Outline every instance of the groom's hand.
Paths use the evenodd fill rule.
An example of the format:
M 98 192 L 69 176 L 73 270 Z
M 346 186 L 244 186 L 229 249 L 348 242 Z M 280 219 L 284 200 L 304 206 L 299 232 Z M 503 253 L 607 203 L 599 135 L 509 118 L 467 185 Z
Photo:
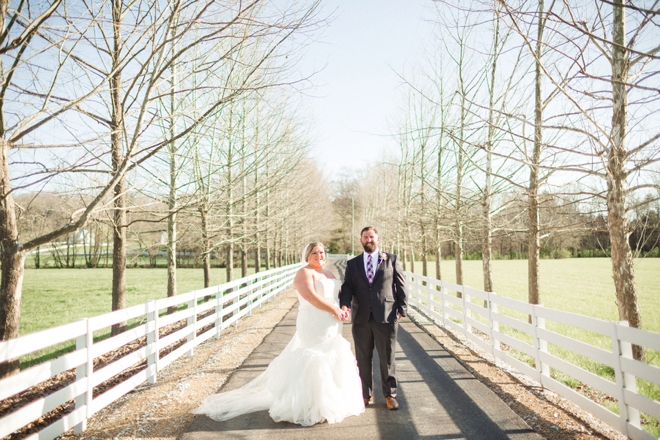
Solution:
M 346 307 L 348 306 L 342 305 L 344 306 L 341 306 L 342 311 L 346 312 L 345 313 L 345 318 L 342 320 L 346 321 L 350 320 L 350 308 Z

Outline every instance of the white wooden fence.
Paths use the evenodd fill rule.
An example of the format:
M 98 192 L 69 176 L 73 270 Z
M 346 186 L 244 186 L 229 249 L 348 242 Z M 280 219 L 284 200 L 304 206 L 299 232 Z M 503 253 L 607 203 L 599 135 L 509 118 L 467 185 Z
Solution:
M 55 391 L 35 399 L 0 418 L 0 439 L 19 430 L 59 407 L 68 406 L 68 411 L 58 411 L 66 414 L 28 438 L 51 439 L 74 427 L 77 434 L 85 430 L 87 420 L 94 414 L 145 382 L 155 383 L 159 371 L 184 354 L 193 355 L 194 347 L 214 336 L 219 337 L 222 330 L 270 298 L 291 286 L 294 275 L 300 265 L 295 264 L 255 274 L 224 284 L 172 297 L 149 301 L 147 303 L 23 336 L 12 340 L 0 342 L 0 362 L 13 359 L 75 339 L 75 350 L 55 359 L 31 367 L 13 376 L 0 380 L 0 401 L 24 392 L 31 387 L 42 386 L 55 376 L 69 371 L 70 379 L 65 386 L 55 386 Z M 93 333 L 123 322 L 129 322 L 128 331 L 95 342 Z M 132 343 L 134 347 L 127 353 L 116 354 L 118 349 Z M 109 354 L 113 356 L 113 361 L 103 364 L 99 361 Z M 108 387 L 108 381 L 114 380 L 120 382 Z M 176 308 L 177 312 L 166 314 L 168 309 Z
M 632 359 L 632 344 L 660 351 L 660 334 L 629 327 L 624 323 L 609 322 L 577 314 L 555 310 L 503 297 L 498 295 L 406 272 L 406 277 L 410 287 L 410 304 L 440 325 L 444 326 L 492 355 L 498 364 L 505 363 L 599 418 L 631 439 L 656 439 L 640 427 L 640 411 L 660 420 L 660 403 L 637 392 L 637 378 L 660 385 L 660 368 Z M 551 367 L 575 379 L 618 400 L 619 415 L 582 395 L 549 375 Z M 548 349 L 549 343 L 612 368 L 616 374 L 614 382 L 577 366 L 551 353 Z M 545 324 L 550 321 L 601 335 L 611 340 L 611 350 L 604 349 L 547 329 Z M 502 349 L 502 343 L 533 358 L 534 367 L 519 360 Z M 505 315 L 501 308 L 515 311 Z M 522 334 L 529 336 L 521 339 L 514 336 Z M 516 311 L 524 320 L 514 318 Z

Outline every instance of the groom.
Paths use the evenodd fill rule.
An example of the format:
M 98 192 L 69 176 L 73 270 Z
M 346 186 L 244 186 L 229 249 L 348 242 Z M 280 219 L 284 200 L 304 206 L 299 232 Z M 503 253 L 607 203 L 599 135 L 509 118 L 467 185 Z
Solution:
M 388 409 L 397 410 L 399 405 L 396 400 L 397 384 L 395 373 L 395 349 L 399 317 L 407 315 L 407 296 L 403 271 L 396 255 L 381 252 L 378 248 L 380 239 L 375 228 L 368 226 L 361 231 L 360 239 L 364 252 L 347 262 L 344 281 L 339 295 L 342 310 L 350 310 L 352 318 L 352 329 L 360 378 L 362 382 L 362 390 L 365 406 L 373 402 L 372 360 L 374 347 L 378 350 L 382 387 Z

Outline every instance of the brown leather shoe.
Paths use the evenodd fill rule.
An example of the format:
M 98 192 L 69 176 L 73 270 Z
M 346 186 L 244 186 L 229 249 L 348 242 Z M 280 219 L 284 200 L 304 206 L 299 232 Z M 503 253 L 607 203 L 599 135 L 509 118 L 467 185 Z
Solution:
M 368 398 L 365 398 L 363 399 L 365 407 L 374 403 L 374 398 L 372 397 Z
M 399 405 L 393 396 L 388 396 L 384 399 L 386 399 L 386 404 L 388 409 L 393 410 L 397 410 L 399 407 Z

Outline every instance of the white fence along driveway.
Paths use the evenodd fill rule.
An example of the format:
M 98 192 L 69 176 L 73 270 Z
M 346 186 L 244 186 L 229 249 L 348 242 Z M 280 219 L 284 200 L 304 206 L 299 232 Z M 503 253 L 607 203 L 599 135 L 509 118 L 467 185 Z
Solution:
M 182 355 L 192 356 L 196 346 L 212 337 L 219 337 L 221 331 L 273 296 L 292 286 L 293 277 L 301 265 L 295 264 L 258 273 L 234 281 L 172 297 L 149 301 L 143 304 L 34 333 L 0 343 L 0 362 L 13 359 L 69 341 L 75 340 L 76 349 L 55 359 L 31 367 L 13 376 L 0 380 L 0 400 L 6 399 L 51 381 L 53 386 L 41 396 L 0 417 L 0 438 L 19 430 L 54 410 L 58 410 L 56 420 L 29 438 L 53 439 L 74 426 L 76 434 L 82 432 L 91 416 L 146 381 L 156 383 L 157 373 Z M 94 333 L 122 322 L 129 322 L 128 330 L 118 335 L 95 341 Z M 102 362 L 102 358 L 110 356 L 111 361 Z M 168 314 L 168 309 L 177 311 Z
M 637 392 L 637 378 L 660 385 L 660 368 L 632 359 L 632 344 L 660 351 L 660 334 L 630 327 L 625 323 L 610 322 L 577 314 L 547 308 L 507 298 L 468 287 L 405 272 L 410 288 L 410 304 L 435 322 L 453 331 L 492 355 L 497 364 L 505 363 L 599 418 L 632 439 L 652 439 L 656 438 L 642 429 L 640 423 L 640 411 L 660 420 L 660 403 Z M 582 395 L 551 376 L 551 368 L 561 372 L 618 400 L 618 414 Z M 613 369 L 615 382 L 586 370 L 559 357 L 548 349 L 548 344 L 570 351 Z M 600 335 L 610 341 L 610 350 L 580 341 L 546 328 L 548 321 Z M 527 364 L 503 350 L 502 344 L 528 356 L 532 361 Z

